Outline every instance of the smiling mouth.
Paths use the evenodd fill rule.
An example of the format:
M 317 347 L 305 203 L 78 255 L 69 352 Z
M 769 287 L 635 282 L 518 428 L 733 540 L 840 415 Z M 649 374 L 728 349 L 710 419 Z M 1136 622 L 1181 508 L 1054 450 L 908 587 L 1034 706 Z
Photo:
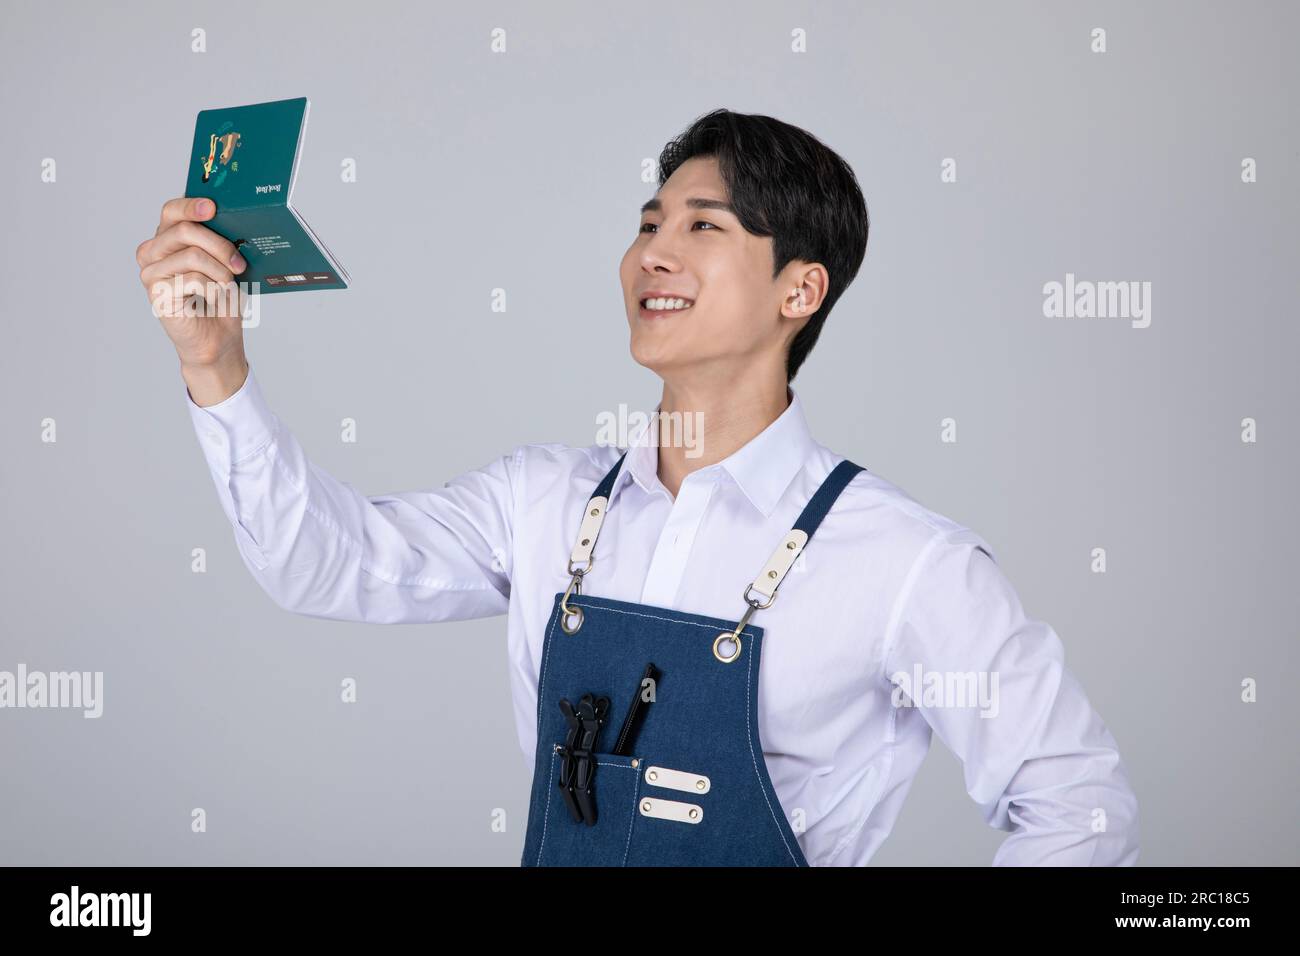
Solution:
M 689 299 L 665 297 L 653 297 L 639 300 L 639 312 L 642 317 L 650 318 L 670 316 L 688 311 L 693 307 L 694 301 Z

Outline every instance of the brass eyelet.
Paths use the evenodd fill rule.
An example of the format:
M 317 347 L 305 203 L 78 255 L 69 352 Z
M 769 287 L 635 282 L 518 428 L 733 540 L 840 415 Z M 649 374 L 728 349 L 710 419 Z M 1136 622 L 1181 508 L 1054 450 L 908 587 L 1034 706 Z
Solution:
M 742 642 L 740 636 L 734 632 L 726 631 L 718 634 L 713 643 L 712 647 L 715 658 L 725 664 L 733 663 L 741 656 L 742 648 Z M 720 644 L 724 641 L 733 641 L 735 645 L 734 653 L 730 656 L 724 656 L 720 649 Z

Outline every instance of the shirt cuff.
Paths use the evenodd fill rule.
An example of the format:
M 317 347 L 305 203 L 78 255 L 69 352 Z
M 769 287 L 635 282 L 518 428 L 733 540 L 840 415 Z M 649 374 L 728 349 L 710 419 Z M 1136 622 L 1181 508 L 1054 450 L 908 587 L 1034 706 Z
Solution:
M 278 421 L 266 402 L 250 364 L 245 382 L 236 392 L 221 402 L 211 406 L 201 407 L 196 404 L 182 380 L 186 401 L 196 433 L 206 454 L 225 469 L 257 452 L 271 441 L 277 431 Z

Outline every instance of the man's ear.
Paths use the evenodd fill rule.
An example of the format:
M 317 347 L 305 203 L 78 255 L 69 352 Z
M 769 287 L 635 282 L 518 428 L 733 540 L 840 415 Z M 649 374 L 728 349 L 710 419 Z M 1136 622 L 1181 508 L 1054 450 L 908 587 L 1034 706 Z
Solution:
M 787 318 L 804 319 L 810 318 L 817 311 L 827 294 L 829 278 L 825 266 L 820 263 L 803 264 L 795 271 L 792 282 L 783 301 L 782 308 L 782 315 Z

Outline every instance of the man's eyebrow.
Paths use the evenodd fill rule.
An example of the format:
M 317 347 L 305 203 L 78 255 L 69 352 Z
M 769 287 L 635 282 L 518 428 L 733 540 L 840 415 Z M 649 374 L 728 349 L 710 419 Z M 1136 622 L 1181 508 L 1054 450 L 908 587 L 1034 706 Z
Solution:
M 727 201 L 699 197 L 686 199 L 686 204 L 689 208 L 698 209 L 714 209 L 735 215 L 735 210 Z M 651 198 L 640 209 L 641 214 L 648 212 L 658 212 L 662 210 L 662 204 L 658 198 Z

